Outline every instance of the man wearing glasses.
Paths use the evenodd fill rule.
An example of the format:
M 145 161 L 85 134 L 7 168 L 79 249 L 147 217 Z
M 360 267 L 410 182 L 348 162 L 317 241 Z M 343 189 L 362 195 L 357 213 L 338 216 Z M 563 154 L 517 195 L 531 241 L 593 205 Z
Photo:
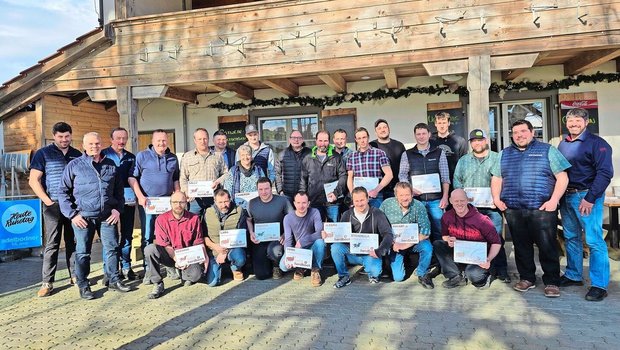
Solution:
M 311 150 L 305 146 L 301 132 L 297 130 L 293 130 L 290 135 L 289 140 L 290 144 L 279 156 L 275 164 L 276 178 L 276 185 L 277 193 L 285 196 L 292 202 L 295 195 L 299 190 L 301 179 L 302 160 L 311 153 Z

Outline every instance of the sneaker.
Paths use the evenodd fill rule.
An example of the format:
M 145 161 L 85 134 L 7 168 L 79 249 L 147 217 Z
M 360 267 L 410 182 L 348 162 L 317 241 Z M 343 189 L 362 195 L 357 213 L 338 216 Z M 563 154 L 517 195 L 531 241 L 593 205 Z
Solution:
M 54 289 L 53 290 L 53 285 L 50 281 L 50 283 L 46 283 L 44 282 L 41 287 L 37 293 L 37 296 L 40 297 L 46 297 L 51 295 Z
M 81 298 L 86 300 L 90 300 L 95 299 L 95 297 L 91 290 L 89 286 L 79 290 L 79 293 Z
M 172 280 L 180 280 L 181 278 L 181 276 L 179 272 L 176 268 L 172 267 L 166 267 L 167 276 Z
M 122 272 L 123 275 L 127 280 L 132 281 L 137 279 L 137 275 L 135 273 L 132 269 L 123 269 Z
M 163 282 L 159 282 L 159 283 L 154 284 L 152 291 L 148 294 L 148 298 L 151 299 L 156 299 L 160 297 L 164 294 L 164 286 Z
M 487 289 L 489 288 L 493 280 L 494 279 L 492 275 L 489 274 L 483 282 L 475 286 L 478 290 L 482 290 Z
M 449 288 L 447 289 L 454 288 L 464 286 L 467 284 L 467 280 L 460 274 L 457 274 L 457 275 L 447 280 L 442 283 L 443 288 Z
M 380 277 L 369 277 L 368 280 L 369 278 L 369 283 L 372 284 L 379 284 L 380 282 Z
M 552 285 L 547 285 L 544 289 L 544 295 L 547 297 L 551 298 L 555 298 L 560 296 L 560 289 L 558 286 Z
M 244 275 L 242 271 L 237 270 L 233 270 L 232 273 L 234 282 L 235 281 L 243 281 L 244 279 Z
M 304 271 L 301 269 L 296 269 L 293 276 L 293 279 L 297 281 L 302 280 L 304 277 Z
M 418 276 L 418 282 L 426 289 L 434 289 L 434 284 L 428 273 L 424 276 Z
M 115 283 L 111 283 L 108 285 L 108 289 L 120 292 L 127 292 L 131 291 L 131 288 L 123 283 L 123 282 L 119 280 Z
M 595 287 L 590 287 L 589 291 L 588 292 L 584 298 L 588 301 L 602 301 L 608 295 L 607 291 L 601 288 Z
M 109 276 L 108 278 L 107 274 L 104 274 L 102 279 L 101 282 L 102 285 L 107 287 L 108 285 L 109 287 Z
M 503 270 L 504 271 L 500 271 L 495 274 L 495 279 L 507 284 L 511 283 L 511 279 L 507 271 Z
M 525 292 L 536 287 L 536 286 L 534 283 L 527 280 L 520 280 L 520 281 L 516 283 L 513 287 L 514 290 L 521 292 Z
M 351 282 L 350 278 L 348 275 L 344 275 L 346 276 L 339 277 L 338 281 L 333 285 L 335 287 L 333 288 L 339 289 L 343 287 L 347 286 L 352 283 Z
M 281 279 L 282 277 L 282 272 L 279 267 L 273 267 L 273 270 L 272 277 L 274 280 Z
M 149 271 L 145 271 L 144 276 L 142 282 L 142 284 L 146 285 L 150 285 L 153 284 L 150 279 L 151 277 L 151 276 Z
M 311 283 L 313 287 L 317 287 L 321 286 L 323 282 L 320 274 L 320 270 L 316 268 L 313 268 L 311 271 Z
M 579 281 L 573 280 L 564 275 L 562 276 L 561 276 L 559 285 L 560 287 L 577 286 L 583 286 L 583 281 Z
M 430 277 L 429 278 L 433 279 L 439 275 L 441 274 L 441 267 L 438 265 L 434 265 L 429 268 L 429 272 L 426 274 Z

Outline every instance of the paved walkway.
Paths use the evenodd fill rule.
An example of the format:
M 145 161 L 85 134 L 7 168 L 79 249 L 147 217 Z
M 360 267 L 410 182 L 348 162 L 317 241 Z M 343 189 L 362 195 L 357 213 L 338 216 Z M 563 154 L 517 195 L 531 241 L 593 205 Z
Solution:
M 541 286 L 524 294 L 513 291 L 510 286 L 496 281 L 489 290 L 478 291 L 471 285 L 455 290 L 441 288 L 442 275 L 434 279 L 437 286 L 434 290 L 424 290 L 413 277 L 401 283 L 384 283 L 370 286 L 363 275 L 357 275 L 351 285 L 341 290 L 331 288 L 337 277 L 332 274 L 321 288 L 311 288 L 309 277 L 297 283 L 288 275 L 280 281 L 258 281 L 251 278 L 239 284 L 228 280 L 221 287 L 209 288 L 204 283 L 182 288 L 176 281 L 164 280 L 168 292 L 159 300 L 146 300 L 151 287 L 135 285 L 136 290 L 127 294 L 109 292 L 99 284 L 92 287 L 98 299 L 86 302 L 79 298 L 77 288 L 68 286 L 67 271 L 61 271 L 54 296 L 38 299 L 35 295 L 39 285 L 41 258 L 32 257 L 0 265 L 0 349 L 349 349 L 620 349 L 620 263 L 611 260 L 612 280 L 609 297 L 601 303 L 585 302 L 585 287 L 571 287 L 563 290 L 560 299 L 544 298 Z M 91 275 L 95 281 L 101 279 L 101 263 L 95 263 Z M 101 257 L 99 250 L 92 255 Z M 509 261 L 514 264 L 512 253 Z

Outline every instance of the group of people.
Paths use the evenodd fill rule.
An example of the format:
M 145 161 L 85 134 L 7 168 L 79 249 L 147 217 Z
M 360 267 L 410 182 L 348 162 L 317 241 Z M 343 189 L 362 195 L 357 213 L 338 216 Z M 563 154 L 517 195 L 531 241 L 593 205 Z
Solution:
M 377 283 L 388 269 L 394 281 L 403 281 L 413 256 L 419 259 L 414 272 L 423 288 L 434 289 L 433 278 L 441 271 L 445 278 L 443 288 L 456 288 L 470 283 L 480 289 L 488 288 L 495 278 L 510 284 L 503 234 L 504 216 L 512 238 L 519 279 L 512 288 L 523 293 L 537 286 L 534 244 L 538 247 L 545 297 L 560 297 L 560 287 L 583 285 L 583 236 L 590 249 L 590 287 L 585 298 L 596 302 L 606 297 L 610 274 L 607 250 L 602 231 L 602 210 L 605 192 L 613 175 L 612 150 L 606 141 L 588 131 L 588 111 L 576 107 L 565 117 L 569 133 L 557 148 L 537 140 L 530 122 L 518 119 L 512 126 L 512 144 L 499 153 L 490 150 L 486 132 L 477 128 L 469 132 L 469 142 L 450 130 L 450 114 L 442 112 L 435 115 L 436 136 L 428 125 L 422 122 L 413 127 L 415 146 L 407 151 L 402 143 L 391 138 L 389 123 L 383 118 L 374 123 L 377 139 L 371 142 L 368 130 L 362 127 L 355 130 L 356 151 L 347 147 L 347 131 L 341 130 L 316 132 L 314 148 L 306 148 L 301 131 L 293 130 L 289 137 L 289 146 L 278 155 L 260 139 L 257 127 L 251 123 L 245 128 L 247 141 L 235 151 L 228 146 L 225 132 L 213 133 L 213 146 L 209 147 L 209 133 L 200 127 L 193 134 L 195 149 L 185 153 L 180 160 L 169 150 L 166 131 L 154 130 L 151 146 L 135 155 L 125 150 L 128 134 L 124 128 L 112 129 L 109 148 L 101 148 L 101 136 L 92 132 L 83 136 L 83 153 L 70 146 L 72 128 L 62 121 L 53 126 L 54 142 L 36 152 L 31 165 L 30 186 L 43 203 L 46 242 L 43 266 L 43 282 L 38 294 L 41 298 L 52 293 L 61 235 L 64 231 L 67 265 L 83 299 L 94 299 L 88 279 L 92 241 L 97 230 L 102 240 L 105 278 L 109 289 L 126 293 L 132 289 L 123 281 L 136 279 L 130 256 L 136 206 L 140 217 L 144 274 L 142 283 L 154 285 L 148 298 L 157 298 L 164 294 L 162 264 L 170 277 L 190 285 L 204 278 L 209 287 L 220 284 L 223 265 L 229 265 L 234 281 L 242 281 L 250 270 L 257 279 L 278 278 L 292 269 L 294 280 L 301 280 L 309 272 L 312 287 L 323 284 L 322 266 L 328 250 L 338 275 L 334 288 L 341 288 L 351 284 L 348 265 L 362 265 L 370 283 Z M 327 243 L 326 222 L 349 222 L 352 233 L 377 234 L 377 244 L 365 254 L 356 254 L 348 242 Z M 476 263 L 464 263 L 455 258 L 454 250 L 459 241 L 486 242 L 486 258 Z M 296 268 L 287 257 L 287 248 L 300 248 L 312 251 L 311 268 Z M 567 255 L 567 270 L 561 277 L 557 239 L 558 207 L 561 215 Z M 416 224 L 418 243 L 402 243 L 394 233 L 393 225 Z M 178 249 L 200 246 L 205 260 L 187 265 L 177 260 Z M 220 233 L 243 229 L 247 236 L 247 247 L 228 248 Z M 149 214 L 146 209 L 152 197 L 170 197 L 170 210 L 162 214 Z M 209 181 L 213 195 L 195 196 L 189 185 Z M 275 224 L 280 230 L 277 240 L 264 240 L 265 227 Z M 70 258 L 75 251 L 75 265 Z

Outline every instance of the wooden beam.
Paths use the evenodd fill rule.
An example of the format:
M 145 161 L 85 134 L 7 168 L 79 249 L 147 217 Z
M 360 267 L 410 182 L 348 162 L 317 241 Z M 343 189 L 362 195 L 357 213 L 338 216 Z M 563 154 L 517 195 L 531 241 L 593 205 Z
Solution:
M 395 68 L 389 68 L 387 69 L 383 69 L 383 73 L 385 78 L 387 87 L 391 89 L 397 89 L 399 85 L 398 83 L 398 79 Z
M 529 67 L 527 68 L 516 68 L 507 70 L 502 72 L 502 80 L 506 81 L 507 80 L 513 80 L 524 73 Z M 540 62 L 543 59 L 549 56 L 550 52 L 540 52 L 532 65 L 533 66 Z
M 242 84 L 238 83 L 221 83 L 213 84 L 209 83 L 207 86 L 220 92 L 227 91 L 231 91 L 235 92 L 240 99 L 247 100 L 254 98 L 254 90 Z
M 112 89 L 91 90 L 87 90 L 87 93 L 92 101 L 95 102 L 100 102 L 113 101 L 117 100 L 117 89 L 112 88 Z
M 168 86 L 163 84 L 162 85 L 142 86 L 134 86 L 131 88 L 132 98 L 137 100 L 142 99 L 155 99 L 162 98 L 167 92 Z
M 511 55 L 501 56 L 497 56 L 491 57 L 490 66 L 491 71 L 496 71 L 501 70 L 521 68 L 528 68 L 532 67 L 538 57 L 539 53 L 530 53 L 532 54 Z
M 198 103 L 197 102 L 197 93 L 179 88 L 173 87 L 168 87 L 168 88 L 165 94 L 162 98 L 179 102 L 194 104 Z
M 341 74 L 335 73 L 330 74 L 318 75 L 321 80 L 333 90 L 338 93 L 346 93 L 347 89 L 347 83 Z
M 120 126 L 128 130 L 128 136 L 129 136 L 126 149 L 136 154 L 138 150 L 138 129 L 137 125 L 138 109 L 138 101 L 132 97 L 132 87 L 126 86 L 120 86 L 116 88 L 117 101 L 117 108 L 119 115 Z
M 267 79 L 261 80 L 262 83 L 290 97 L 299 96 L 299 88 L 294 82 L 290 80 L 285 78 L 279 79 Z
M 73 106 L 77 106 L 82 103 L 88 100 L 90 98 L 89 97 L 88 93 L 82 92 L 76 94 L 70 98 L 71 102 Z
M 580 74 L 589 69 L 594 68 L 604 63 L 614 59 L 620 55 L 620 49 L 616 48 L 611 49 L 592 51 L 578 54 L 578 55 L 564 64 L 564 73 L 566 76 Z
M 467 59 L 463 59 L 461 60 L 457 60 L 437 62 L 430 62 L 422 64 L 429 76 L 437 76 L 455 74 L 463 74 L 468 72 L 469 68 Z
M 467 88 L 469 92 L 469 105 L 467 130 L 479 128 L 489 133 L 489 120 L 488 116 L 489 110 L 489 89 L 491 81 L 491 58 L 487 55 L 470 57 L 468 60 L 469 71 L 467 79 Z

